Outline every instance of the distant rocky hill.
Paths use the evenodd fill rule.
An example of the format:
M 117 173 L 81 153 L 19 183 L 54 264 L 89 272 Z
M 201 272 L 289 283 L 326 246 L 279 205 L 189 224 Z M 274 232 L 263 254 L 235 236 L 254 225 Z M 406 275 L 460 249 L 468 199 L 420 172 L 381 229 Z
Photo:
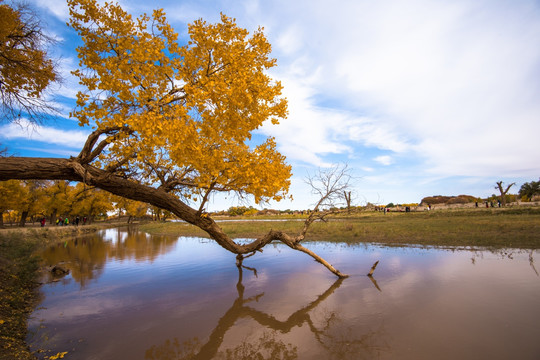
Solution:
M 436 195 L 434 196 L 426 197 L 421 200 L 421 205 L 425 205 L 444 204 L 448 205 L 455 204 L 464 204 L 479 201 L 479 199 L 473 196 L 468 195 L 448 196 Z

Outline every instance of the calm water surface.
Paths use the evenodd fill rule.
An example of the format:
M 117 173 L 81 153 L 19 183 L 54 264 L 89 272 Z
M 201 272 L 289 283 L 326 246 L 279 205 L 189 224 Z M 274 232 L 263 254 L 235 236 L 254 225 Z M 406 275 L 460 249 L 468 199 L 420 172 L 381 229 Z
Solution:
M 540 359 L 540 299 L 539 252 L 508 250 L 496 253 L 486 251 L 398 248 L 322 243 L 306 244 L 351 277 L 341 281 L 306 255 L 279 244 L 267 246 L 263 252 L 244 261 L 245 268 L 240 272 L 235 265 L 235 256 L 207 239 L 154 236 L 128 229 L 110 229 L 89 237 L 51 247 L 43 255 L 49 265 L 60 264 L 70 269 L 69 275 L 42 286 L 43 301 L 30 320 L 29 342 L 34 350 L 43 349 L 42 358 L 66 351 L 65 359 L 420 359 Z M 381 261 L 372 278 L 365 276 L 376 259 Z

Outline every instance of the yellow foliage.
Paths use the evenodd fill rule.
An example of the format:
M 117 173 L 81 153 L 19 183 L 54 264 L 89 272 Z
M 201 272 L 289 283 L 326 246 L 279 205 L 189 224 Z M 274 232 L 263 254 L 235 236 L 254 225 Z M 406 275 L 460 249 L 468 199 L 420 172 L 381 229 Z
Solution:
M 8 118 L 12 116 L 19 117 L 22 109 L 30 116 L 40 109 L 46 110 L 48 105 L 40 98 L 50 83 L 58 80 L 58 75 L 55 70 L 53 61 L 48 58 L 44 45 L 50 40 L 41 30 L 39 22 L 31 11 L 23 3 L 12 7 L 0 1 L 0 109 Z
M 64 357 L 68 352 L 60 352 L 55 355 L 48 357 L 48 360 L 52 360 L 63 359 Z
M 70 24 L 80 35 L 85 44 L 78 49 L 81 70 L 73 72 L 88 89 L 78 94 L 78 108 L 71 114 L 78 118 L 81 125 L 92 125 L 99 129 L 120 127 L 129 130 L 119 134 L 99 160 L 103 166 L 126 159 L 132 167 L 143 170 L 150 184 L 164 180 L 165 175 L 172 176 L 182 183 L 180 194 L 187 198 L 193 195 L 203 195 L 207 189 L 239 192 L 252 194 L 257 202 L 270 199 L 280 200 L 287 194 L 290 183 L 291 168 L 277 150 L 275 140 L 270 138 L 257 146 L 251 145 L 252 133 L 267 121 L 275 124 L 287 115 L 287 101 L 281 97 L 282 85 L 267 74 L 267 70 L 277 63 L 270 55 L 271 47 L 260 28 L 250 36 L 248 31 L 237 26 L 234 20 L 222 14 L 220 23 L 211 25 L 200 19 L 189 25 L 189 42 L 182 47 L 177 41 L 178 35 L 167 22 L 163 10 L 155 10 L 151 16 L 143 15 L 135 19 L 118 5 L 107 3 L 101 7 L 95 0 L 68 0 L 71 16 Z M 157 169 L 168 169 L 160 173 Z

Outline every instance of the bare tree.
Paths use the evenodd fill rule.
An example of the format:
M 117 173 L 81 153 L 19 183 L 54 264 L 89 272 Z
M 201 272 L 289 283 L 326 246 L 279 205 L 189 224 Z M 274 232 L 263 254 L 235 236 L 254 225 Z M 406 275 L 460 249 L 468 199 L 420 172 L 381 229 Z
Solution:
M 344 191 L 343 194 L 345 201 L 348 213 L 351 213 L 351 210 L 354 202 L 356 202 L 356 200 L 355 193 L 352 191 Z
M 345 204 L 344 194 L 349 190 L 352 179 L 347 163 L 343 165 L 336 165 L 327 169 L 320 168 L 315 175 L 308 175 L 305 181 L 312 189 L 312 194 L 317 195 L 320 200 L 315 204 L 314 211 L 325 210 Z
M 497 189 L 500 191 L 500 195 L 501 205 L 504 207 L 506 204 L 506 195 L 511 187 L 516 184 L 514 183 L 512 183 L 507 186 L 505 190 L 503 190 L 503 181 L 500 181 L 495 184 L 498 185 L 494 188 Z
M 302 234 L 305 235 L 309 226 L 316 220 L 324 220 L 329 215 L 339 212 L 337 207 L 344 204 L 344 195 L 350 187 L 350 183 L 352 178 L 347 164 L 343 165 L 338 165 L 324 169 L 319 169 L 315 175 L 308 175 L 305 181 L 312 189 L 312 194 L 316 195 L 319 200 L 314 207 L 305 223 Z

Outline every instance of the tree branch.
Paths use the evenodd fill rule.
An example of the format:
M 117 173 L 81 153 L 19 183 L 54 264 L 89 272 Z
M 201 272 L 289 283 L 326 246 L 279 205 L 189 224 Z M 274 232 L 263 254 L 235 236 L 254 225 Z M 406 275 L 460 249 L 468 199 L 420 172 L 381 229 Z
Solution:
M 216 184 L 214 181 L 208 188 L 206 191 L 204 196 L 201 202 L 201 204 L 197 213 L 200 215 L 201 215 L 205 205 L 208 200 L 210 194 Z
M 94 150 L 94 147 L 101 135 L 108 134 L 113 136 L 121 130 L 121 127 L 110 127 L 112 128 L 98 129 L 92 132 L 88 137 L 81 151 L 77 157 L 81 163 L 87 164 L 93 161 L 105 148 L 109 144 L 112 139 L 111 137 L 107 137 L 106 139 L 101 141 L 99 145 Z
M 98 187 L 115 195 L 134 200 L 148 203 L 162 209 L 170 211 L 181 219 L 204 230 L 207 234 L 221 246 L 233 253 L 243 255 L 258 251 L 271 242 L 277 240 L 296 250 L 306 253 L 322 264 L 333 273 L 340 277 L 347 277 L 315 253 L 299 244 L 298 237 L 291 236 L 281 231 L 272 231 L 248 244 L 239 245 L 226 235 L 220 227 L 208 216 L 200 216 L 200 213 L 173 195 L 160 188 L 144 185 L 133 180 L 126 179 L 107 171 L 97 168 L 85 163 L 81 163 L 79 158 L 66 159 L 52 158 L 37 158 L 3 157 L 0 161 L 0 181 L 12 179 L 32 179 L 65 180 L 83 182 L 88 185 Z

